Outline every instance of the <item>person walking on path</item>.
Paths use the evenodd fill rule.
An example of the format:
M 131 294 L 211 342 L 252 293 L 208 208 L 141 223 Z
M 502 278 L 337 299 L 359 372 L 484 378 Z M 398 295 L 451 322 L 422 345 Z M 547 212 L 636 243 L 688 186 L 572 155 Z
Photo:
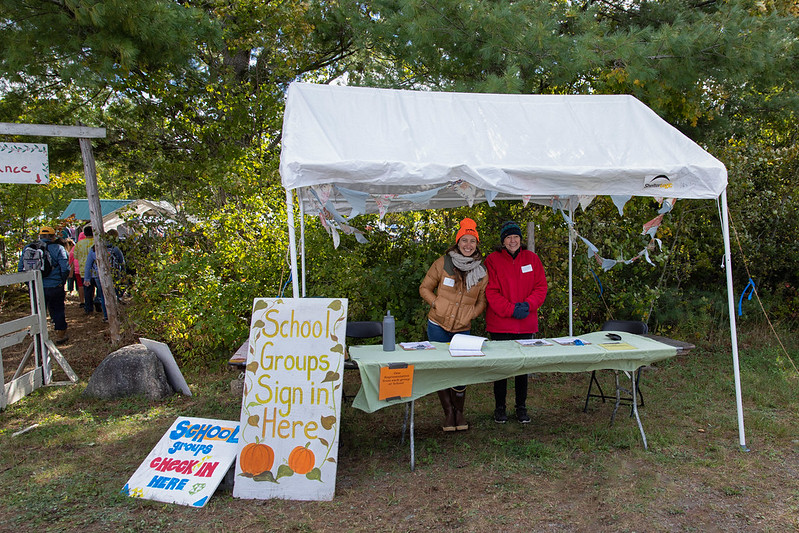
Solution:
M 427 327 L 428 340 L 435 342 L 449 342 L 456 333 L 468 334 L 471 330 L 471 321 L 481 315 L 486 307 L 485 288 L 488 281 L 486 268 L 483 264 L 483 255 L 479 248 L 479 237 L 474 220 L 465 217 L 460 223 L 454 245 L 432 264 L 419 288 L 420 295 L 430 306 Z M 469 426 L 464 415 L 465 385 L 437 391 L 444 413 L 443 431 L 469 430 Z
M 84 279 L 84 286 L 92 286 L 96 288 L 99 304 L 103 313 L 103 322 L 108 319 L 104 293 L 103 292 L 99 274 L 96 250 L 96 245 L 91 247 L 89 252 L 84 270 L 86 276 Z M 109 259 L 111 263 L 112 275 L 112 279 L 118 277 L 118 270 L 124 263 L 124 258 L 119 248 L 108 241 L 107 246 Z M 116 288 L 114 293 L 116 296 Z
M 487 310 L 486 315 L 486 328 L 492 340 L 531 339 L 538 330 L 538 310 L 544 302 L 547 294 L 547 283 L 543 265 L 539 257 L 521 244 L 521 229 L 515 221 L 506 221 L 500 226 L 500 246 L 485 259 L 489 280 L 486 289 Z M 526 407 L 528 377 L 526 373 L 515 377 L 515 405 L 516 417 L 519 422 L 525 424 L 530 422 Z M 494 381 L 495 410 L 493 419 L 498 423 L 505 423 L 507 419 L 506 409 L 507 379 Z
M 71 238 L 66 239 L 66 244 L 65 248 L 68 254 L 68 259 L 70 270 L 67 282 L 67 293 L 70 294 L 74 289 L 78 294 L 81 306 L 83 306 L 83 286 L 79 263 L 75 257 L 74 253 L 75 243 Z
M 63 246 L 55 243 L 55 232 L 53 228 L 48 226 L 41 226 L 39 233 L 39 240 L 43 242 L 50 257 L 51 268 L 48 274 L 43 276 L 42 286 L 46 308 L 54 325 L 55 335 L 54 343 L 62 344 L 68 341 L 67 328 L 65 313 L 65 295 L 64 285 L 69 274 L 69 265 L 67 253 Z M 30 244 L 23 249 L 18 266 L 18 272 L 25 271 L 24 259 L 26 255 L 24 251 L 34 245 Z
M 83 293 L 84 311 L 87 315 L 94 311 L 94 305 L 95 287 L 89 283 L 88 286 L 85 282 L 91 278 L 85 267 L 89 252 L 94 243 L 93 232 L 91 225 L 86 225 L 83 229 L 84 238 L 78 240 L 75 246 L 74 253 L 76 259 L 81 269 L 80 273 L 83 279 L 84 285 Z

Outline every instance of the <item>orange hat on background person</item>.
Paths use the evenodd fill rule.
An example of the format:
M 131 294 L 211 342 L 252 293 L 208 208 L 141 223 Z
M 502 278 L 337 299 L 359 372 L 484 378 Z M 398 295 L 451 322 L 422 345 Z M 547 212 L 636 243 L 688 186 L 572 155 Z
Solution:
M 479 235 L 477 231 L 475 221 L 469 218 L 465 218 L 460 221 L 460 228 L 457 233 L 455 243 L 457 244 L 461 237 L 465 235 L 471 235 L 475 237 L 479 241 Z
M 39 235 L 46 235 L 55 236 L 55 232 L 53 228 L 48 226 L 42 226 L 39 231 Z

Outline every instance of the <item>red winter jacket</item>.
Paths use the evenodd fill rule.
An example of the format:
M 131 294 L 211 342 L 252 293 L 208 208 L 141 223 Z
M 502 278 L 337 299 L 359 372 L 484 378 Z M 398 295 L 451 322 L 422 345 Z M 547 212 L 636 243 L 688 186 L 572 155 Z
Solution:
M 485 261 L 489 279 L 486 289 L 487 310 L 486 315 L 486 331 L 493 333 L 536 333 L 538 329 L 538 309 L 544 303 L 547 292 L 547 284 L 544 268 L 538 256 L 532 252 L 522 248 L 514 259 L 505 248 L 490 254 Z M 530 310 L 528 316 L 521 320 L 512 317 L 515 303 L 528 302 Z

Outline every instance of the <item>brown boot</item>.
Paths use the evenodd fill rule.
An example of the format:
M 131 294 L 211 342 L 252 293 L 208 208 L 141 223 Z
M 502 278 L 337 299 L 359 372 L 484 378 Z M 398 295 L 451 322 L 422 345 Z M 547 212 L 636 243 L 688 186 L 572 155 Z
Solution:
M 439 400 L 444 411 L 444 421 L 442 425 L 443 432 L 452 432 L 456 431 L 455 420 L 455 415 L 450 395 L 450 389 L 438 391 Z
M 64 343 L 68 341 L 69 339 L 68 335 L 66 330 L 55 330 L 55 341 L 54 339 L 55 344 L 59 345 Z
M 469 425 L 464 416 L 465 392 L 465 387 L 461 392 L 454 389 L 450 389 L 451 398 L 451 402 L 454 408 L 455 416 L 455 425 L 457 431 L 464 431 L 469 429 Z

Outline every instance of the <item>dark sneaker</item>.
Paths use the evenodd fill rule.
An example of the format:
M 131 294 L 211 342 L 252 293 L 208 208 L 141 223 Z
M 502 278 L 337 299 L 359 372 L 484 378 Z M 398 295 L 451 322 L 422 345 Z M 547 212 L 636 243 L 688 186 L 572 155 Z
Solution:
M 505 408 L 496 408 L 494 414 L 494 421 L 499 424 L 504 424 L 508 420 Z
M 531 419 L 527 413 L 527 409 L 522 407 L 523 408 L 516 408 L 516 416 L 519 423 L 524 424 L 530 423 Z

